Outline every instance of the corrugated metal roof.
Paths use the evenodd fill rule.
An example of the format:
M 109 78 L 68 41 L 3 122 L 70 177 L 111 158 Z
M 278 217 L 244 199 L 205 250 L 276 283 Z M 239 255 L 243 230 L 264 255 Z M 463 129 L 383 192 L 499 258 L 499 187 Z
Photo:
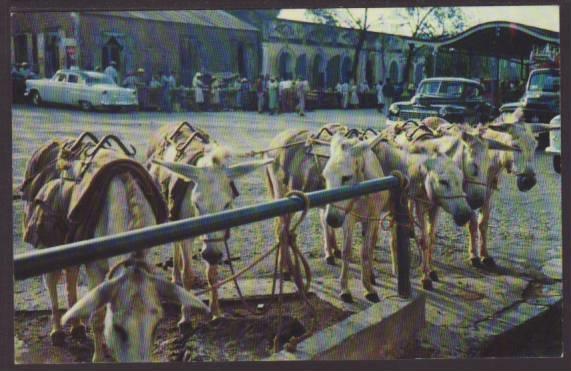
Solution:
M 241 30 L 254 31 L 258 31 L 257 28 L 222 10 L 178 10 L 174 11 L 127 11 L 85 12 L 91 14 L 139 19 L 146 20 L 199 25 L 208 27 L 212 27 Z

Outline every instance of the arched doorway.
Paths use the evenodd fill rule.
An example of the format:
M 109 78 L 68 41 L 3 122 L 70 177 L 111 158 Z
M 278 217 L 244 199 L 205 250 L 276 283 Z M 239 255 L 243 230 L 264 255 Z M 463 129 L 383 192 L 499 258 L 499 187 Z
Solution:
M 329 60 L 327 64 L 326 75 L 327 86 L 330 88 L 334 88 L 337 84 L 339 81 L 340 55 L 339 57 L 338 55 L 333 57 Z
M 311 80 L 311 84 L 318 89 L 325 87 L 325 73 L 323 69 L 323 64 L 324 58 L 318 53 L 314 58 L 312 68 Z
M 341 76 L 342 83 L 343 82 L 349 82 L 351 78 L 352 72 L 352 65 L 351 58 L 347 56 L 345 56 L 342 63 Z
M 283 51 L 279 56 L 278 60 L 279 70 L 279 76 L 284 80 L 290 80 L 293 78 L 292 59 L 291 55 L 288 51 Z
M 389 77 L 393 83 L 397 83 L 399 79 L 398 76 L 398 66 L 396 61 L 392 61 L 390 65 L 389 72 Z
M 116 67 L 119 72 L 122 66 L 121 61 L 121 55 L 122 47 L 115 37 L 111 37 L 103 47 L 102 50 L 102 68 L 105 69 L 110 63 L 112 61 L 116 62 Z
M 247 73 L 246 63 L 244 46 L 242 42 L 238 45 L 237 54 L 238 72 L 241 78 L 242 77 L 249 77 Z
M 365 68 L 365 79 L 368 85 L 370 86 L 374 85 L 373 65 L 373 60 L 370 55 L 367 55 L 367 58 Z
M 295 74 L 296 74 L 295 78 L 299 78 L 300 77 L 304 79 L 307 79 L 307 59 L 306 54 L 302 54 L 297 58 L 296 63 Z

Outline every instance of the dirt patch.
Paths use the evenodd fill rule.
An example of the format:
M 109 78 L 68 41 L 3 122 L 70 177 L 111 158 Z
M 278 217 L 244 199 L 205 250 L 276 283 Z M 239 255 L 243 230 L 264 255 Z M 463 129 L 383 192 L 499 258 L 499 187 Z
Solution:
M 193 328 L 183 337 L 177 326 L 180 314 L 178 306 L 165 304 L 165 317 L 159 325 L 153 351 L 157 362 L 173 362 L 190 361 L 194 362 L 215 361 L 236 361 L 259 360 L 272 354 L 273 339 L 278 329 L 278 305 L 266 300 L 250 303 L 254 308 L 260 303 L 269 308 L 265 313 L 258 315 L 252 314 L 245 310 L 241 303 L 224 303 L 222 307 L 227 317 L 205 323 L 205 318 L 193 318 Z M 21 352 L 18 356 L 21 363 L 73 363 L 90 362 L 93 352 L 93 343 L 90 335 L 85 339 L 77 339 L 67 336 L 65 345 L 60 347 L 53 346 L 49 335 L 51 327 L 51 314 L 46 311 L 15 312 L 15 333 Z M 313 320 L 310 310 L 303 302 L 293 298 L 284 300 L 280 342 L 282 346 L 292 336 L 299 336 L 312 328 Z M 309 300 L 315 311 L 317 320 L 315 330 L 319 331 L 348 317 L 350 313 L 338 309 L 310 293 Z M 69 334 L 69 327 L 63 329 Z

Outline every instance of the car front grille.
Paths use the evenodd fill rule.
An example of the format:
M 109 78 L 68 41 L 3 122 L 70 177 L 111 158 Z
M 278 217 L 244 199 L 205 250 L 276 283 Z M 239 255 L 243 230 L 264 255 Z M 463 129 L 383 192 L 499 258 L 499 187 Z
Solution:
M 416 119 L 420 120 L 424 119 L 428 117 L 439 116 L 437 111 L 419 110 L 415 111 L 401 111 L 399 115 L 399 118 L 404 121 L 411 119 Z

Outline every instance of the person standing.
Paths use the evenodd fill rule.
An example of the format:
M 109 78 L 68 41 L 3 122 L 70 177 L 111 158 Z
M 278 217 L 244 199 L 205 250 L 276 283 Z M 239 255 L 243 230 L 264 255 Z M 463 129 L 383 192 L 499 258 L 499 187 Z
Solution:
M 241 104 L 242 110 L 246 111 L 248 109 L 248 105 L 250 101 L 250 91 L 251 87 L 249 82 L 247 78 L 243 78 L 245 79 L 242 79 L 241 92 Z
M 163 87 L 163 107 L 166 112 L 172 112 L 172 92 L 176 85 L 176 81 L 170 70 L 162 76 L 161 82 Z
M 383 112 L 384 107 L 384 100 L 383 91 L 382 93 L 383 87 L 382 80 L 379 80 L 376 86 L 377 107 L 378 112 Z
M 350 104 L 351 108 L 358 108 L 359 106 L 358 88 L 353 79 L 351 80 L 350 89 L 350 95 L 351 93 L 350 100 Z
M 361 104 L 365 105 L 366 99 L 366 95 L 370 90 L 369 86 L 366 80 L 363 80 L 359 85 L 358 91 L 359 95 L 359 99 L 360 103 Z
M 202 79 L 202 74 L 199 72 L 197 72 L 194 77 L 192 83 L 192 87 L 194 88 L 195 98 L 195 102 L 198 108 L 201 109 L 203 108 L 204 102 L 203 86 Z
M 390 78 L 386 78 L 385 83 L 383 86 L 383 90 L 382 90 L 384 98 L 385 107 L 384 108 L 384 112 L 385 116 L 388 116 L 390 106 L 392 103 L 395 91 L 394 92 L 394 87 L 391 82 Z
M 139 81 L 138 77 L 131 71 L 130 70 L 127 74 L 127 77 L 123 80 L 122 85 L 122 86 L 126 88 L 135 89 L 137 88 L 137 84 Z
M 340 107 L 342 107 L 343 103 L 342 96 L 342 85 L 339 81 L 335 87 L 335 89 L 338 105 Z
M 261 114 L 263 110 L 264 96 L 264 79 L 262 75 L 260 75 L 257 80 L 255 86 L 257 94 L 257 112 Z
M 276 77 L 272 77 L 269 84 L 268 95 L 269 97 L 268 102 L 268 106 L 270 114 L 271 115 L 277 113 L 278 109 L 279 82 L 278 84 Z
M 105 68 L 104 73 L 106 75 L 110 78 L 117 84 L 119 83 L 118 72 L 116 68 L 116 63 L 115 61 L 111 61 L 109 65 Z
M 347 109 L 349 102 L 350 85 L 346 82 L 345 82 L 341 85 L 342 101 L 342 106 L 341 104 L 342 109 Z
M 220 111 L 221 107 L 220 86 L 218 79 L 214 79 L 212 85 L 211 96 L 212 96 L 211 100 L 211 104 L 212 108 L 216 111 Z
M 309 91 L 309 85 L 307 81 L 301 78 L 303 77 L 299 76 L 296 85 L 296 89 L 298 101 L 298 112 L 300 116 L 305 116 L 305 107 L 306 95 Z
M 280 79 L 278 86 L 279 104 L 280 105 L 279 110 L 280 113 L 286 112 L 286 95 L 287 83 L 285 79 Z

